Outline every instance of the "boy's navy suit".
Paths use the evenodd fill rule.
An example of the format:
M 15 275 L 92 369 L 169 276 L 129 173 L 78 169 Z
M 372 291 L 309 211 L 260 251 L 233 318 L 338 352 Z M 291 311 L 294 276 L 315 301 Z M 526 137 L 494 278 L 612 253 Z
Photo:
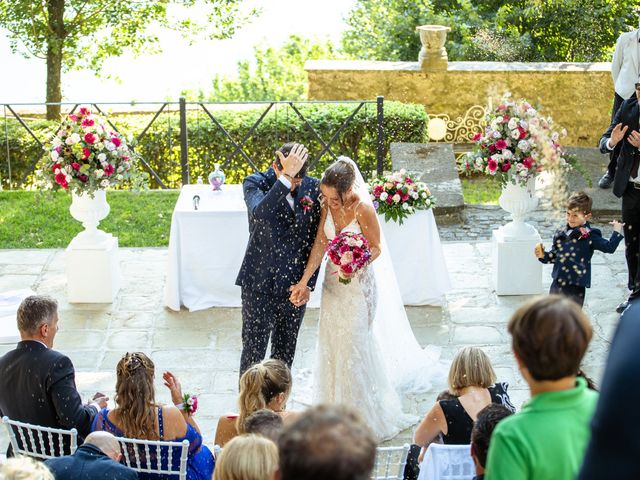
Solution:
M 241 358 L 240 375 L 253 364 L 261 361 L 264 357 L 270 334 L 272 344 L 271 357 L 283 360 L 290 368 L 294 357 L 298 333 L 306 306 L 296 307 L 289 301 L 290 287 L 298 282 L 302 276 L 316 236 L 320 217 L 319 180 L 305 176 L 300 186 L 292 193 L 293 209 L 287 200 L 289 189 L 278 179 L 274 170 L 270 168 L 265 172 L 259 172 L 246 177 L 243 183 L 244 197 L 248 212 L 250 236 L 243 262 L 236 282 L 242 289 L 242 308 L 243 324 L 242 333 L 243 349 Z M 306 210 L 302 201 L 307 196 L 314 204 Z M 309 282 L 310 289 L 315 286 L 317 271 Z
M 582 303 L 584 299 L 584 289 L 590 287 L 591 277 L 591 259 L 594 251 L 598 250 L 607 253 L 614 253 L 624 236 L 614 231 L 609 240 L 603 238 L 600 230 L 592 227 L 587 221 L 583 226 L 571 229 L 568 225 L 556 231 L 553 237 L 551 250 L 544 253 L 544 258 L 539 259 L 540 263 L 554 263 L 552 274 L 553 282 L 549 293 L 574 293 L 574 291 L 582 291 Z M 572 287 L 579 287 L 573 290 Z

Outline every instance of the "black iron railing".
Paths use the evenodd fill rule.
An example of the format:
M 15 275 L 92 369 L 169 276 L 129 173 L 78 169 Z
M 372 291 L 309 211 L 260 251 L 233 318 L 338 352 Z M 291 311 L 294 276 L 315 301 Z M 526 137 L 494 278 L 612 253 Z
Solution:
M 375 106 L 375 171 L 382 174 L 385 155 L 384 98 L 380 95 L 376 100 L 335 102 L 327 101 L 278 101 L 256 102 L 189 102 L 182 98 L 177 102 L 137 102 L 133 103 L 115 102 L 65 102 L 59 103 L 68 115 L 82 105 L 90 106 L 105 117 L 110 126 L 115 132 L 122 133 L 113 119 L 114 113 L 107 113 L 105 105 L 122 110 L 125 106 L 148 109 L 143 113 L 153 116 L 135 137 L 137 145 L 149 134 L 151 128 L 163 114 L 172 108 L 179 115 L 178 130 L 179 142 L 175 147 L 172 142 L 173 128 L 169 120 L 167 127 L 168 148 L 170 153 L 179 148 L 179 160 L 180 182 L 185 185 L 192 181 L 191 173 L 194 159 L 190 159 L 188 117 L 197 113 L 199 122 L 201 116 L 209 121 L 231 147 L 220 162 L 224 168 L 232 168 L 238 164 L 247 166 L 255 172 L 259 167 L 246 149 L 260 126 L 270 112 L 275 109 L 277 115 L 278 108 L 285 108 L 297 117 L 312 140 L 317 142 L 319 150 L 310 160 L 311 170 L 326 154 L 334 160 L 338 155 L 335 150 L 336 144 L 363 108 Z M 5 157 L 7 178 L 0 181 L 10 188 L 22 188 L 31 176 L 45 153 L 44 146 L 47 135 L 51 135 L 51 129 L 45 135 L 30 126 L 27 117 L 34 118 L 34 113 L 23 113 L 35 109 L 43 109 L 48 103 L 14 103 L 0 105 L 4 115 Z M 329 138 L 323 138 L 316 124 L 304 114 L 304 105 L 332 104 L 353 105 L 353 111 L 342 122 L 332 126 L 336 129 Z M 220 108 L 245 108 L 252 105 L 264 109 L 254 123 L 239 139 L 224 126 L 219 117 Z M 19 176 L 12 167 L 12 155 L 17 158 L 15 146 L 10 145 L 9 121 L 14 121 L 27 132 L 32 142 L 31 149 L 35 148 L 26 165 L 21 166 Z M 169 181 L 157 172 L 157 159 L 138 153 L 141 164 L 159 188 L 170 188 Z M 118 115 L 126 114 L 119 110 Z

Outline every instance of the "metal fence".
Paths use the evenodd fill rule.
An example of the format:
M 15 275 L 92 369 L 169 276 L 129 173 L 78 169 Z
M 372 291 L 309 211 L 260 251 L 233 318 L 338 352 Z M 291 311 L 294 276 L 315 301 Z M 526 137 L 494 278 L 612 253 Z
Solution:
M 335 102 L 325 101 L 277 101 L 255 102 L 189 102 L 184 98 L 180 98 L 178 102 L 66 102 L 58 103 L 66 115 L 73 113 L 82 105 L 89 106 L 104 117 L 114 131 L 121 133 L 113 118 L 116 113 L 108 113 L 109 108 L 118 110 L 118 114 L 135 109 L 144 109 L 144 114 L 151 116 L 150 120 L 135 137 L 138 144 L 163 114 L 170 112 L 179 117 L 177 124 L 179 141 L 177 146 L 169 145 L 171 151 L 178 149 L 180 180 L 182 184 L 191 183 L 193 162 L 189 157 L 189 131 L 187 127 L 188 114 L 198 113 L 198 123 L 202 117 L 219 131 L 232 147 L 222 162 L 222 167 L 227 168 L 240 157 L 242 163 L 255 171 L 259 169 L 251 157 L 245 150 L 247 145 L 255 134 L 258 127 L 265 119 L 269 113 L 280 108 L 286 108 L 287 116 L 291 112 L 301 121 L 308 134 L 319 144 L 319 152 L 310 159 L 311 169 L 326 155 L 336 159 L 335 145 L 360 111 L 369 106 L 375 108 L 376 169 L 378 173 L 382 173 L 385 154 L 384 134 L 384 98 L 380 96 L 373 100 Z M 14 103 L 10 104 L 0 104 L 3 108 L 6 164 L 4 184 L 12 188 L 22 188 L 32 174 L 45 152 L 44 146 L 47 139 L 30 127 L 28 118 L 43 118 L 42 112 L 48 103 Z M 353 105 L 353 111 L 340 125 L 336 124 L 334 133 L 328 138 L 323 138 L 318 129 L 304 114 L 300 106 L 309 104 L 334 104 Z M 30 158 L 28 166 L 22 168 L 18 179 L 12 172 L 12 152 L 8 125 L 11 121 L 16 122 L 27 132 L 37 153 Z M 221 122 L 218 113 L 222 109 L 246 108 L 250 106 L 264 110 L 242 138 L 235 138 Z M 166 180 L 161 177 L 153 166 L 150 158 L 139 155 L 141 164 L 159 188 L 169 188 Z M 173 126 L 169 120 L 167 127 L 170 140 Z M 0 189 L 3 182 L 0 177 Z

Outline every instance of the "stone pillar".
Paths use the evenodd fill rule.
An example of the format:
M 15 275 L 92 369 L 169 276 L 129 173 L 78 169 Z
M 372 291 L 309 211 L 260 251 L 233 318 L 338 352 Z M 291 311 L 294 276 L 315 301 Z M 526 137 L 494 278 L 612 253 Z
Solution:
M 439 25 L 423 25 L 415 28 L 419 33 L 422 46 L 418 61 L 423 71 L 446 71 L 448 67 L 448 57 L 445 45 L 447 33 L 451 30 L 450 27 Z

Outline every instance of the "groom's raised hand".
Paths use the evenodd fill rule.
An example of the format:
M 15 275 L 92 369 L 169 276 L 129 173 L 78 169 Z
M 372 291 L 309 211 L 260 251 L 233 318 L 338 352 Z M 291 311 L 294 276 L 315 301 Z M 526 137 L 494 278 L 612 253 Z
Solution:
M 283 174 L 293 179 L 301 170 L 308 157 L 308 149 L 302 144 L 294 144 L 289 154 L 285 157 L 283 153 L 279 151 L 275 151 L 283 167 Z

